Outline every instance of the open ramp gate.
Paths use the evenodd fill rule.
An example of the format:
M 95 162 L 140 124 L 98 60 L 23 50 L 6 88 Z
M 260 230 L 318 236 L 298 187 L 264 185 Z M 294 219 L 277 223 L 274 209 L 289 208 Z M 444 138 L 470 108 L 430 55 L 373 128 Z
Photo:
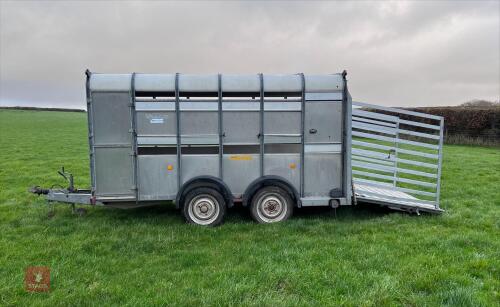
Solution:
M 353 102 L 352 119 L 352 170 L 354 194 L 357 201 L 384 205 L 394 209 L 416 212 L 425 211 L 438 213 L 442 211 L 439 205 L 440 187 L 443 141 L 443 117 L 400 109 L 385 107 L 359 102 Z

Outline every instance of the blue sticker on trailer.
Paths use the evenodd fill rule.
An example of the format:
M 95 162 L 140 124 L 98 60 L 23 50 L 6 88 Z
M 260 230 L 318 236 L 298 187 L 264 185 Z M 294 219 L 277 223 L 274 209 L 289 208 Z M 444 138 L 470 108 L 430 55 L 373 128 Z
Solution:
M 150 121 L 151 124 L 163 124 L 164 122 L 164 118 L 151 118 Z

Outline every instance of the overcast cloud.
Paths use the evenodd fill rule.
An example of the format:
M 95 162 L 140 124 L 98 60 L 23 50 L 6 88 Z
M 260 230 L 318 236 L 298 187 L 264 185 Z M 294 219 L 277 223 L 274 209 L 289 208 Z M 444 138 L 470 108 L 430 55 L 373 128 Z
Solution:
M 416 106 L 455 105 L 471 99 L 500 100 L 500 1 L 410 2 L 391 1 L 369 2 L 214 2 L 139 2 L 85 1 L 58 2 L 0 1 L 0 105 L 46 106 L 85 108 L 84 70 L 88 68 L 95 72 L 234 73 L 335 73 L 347 69 L 351 94 L 355 100 L 393 106 Z

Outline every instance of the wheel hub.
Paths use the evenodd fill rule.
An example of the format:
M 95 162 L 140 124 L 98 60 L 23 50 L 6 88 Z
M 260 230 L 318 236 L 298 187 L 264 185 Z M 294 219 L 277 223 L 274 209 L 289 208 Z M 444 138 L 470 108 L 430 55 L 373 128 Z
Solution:
M 264 209 L 265 210 L 270 213 L 276 212 L 279 205 L 278 203 L 272 200 L 270 201 L 269 201 L 263 206 L 265 206 Z
M 198 208 L 201 213 L 206 214 L 209 210 L 209 206 L 205 203 L 204 203 L 200 205 L 199 204 Z
M 200 195 L 193 199 L 189 204 L 189 214 L 192 220 L 198 224 L 209 224 L 217 218 L 220 211 L 219 204 L 216 199 L 215 199 L 209 195 Z
M 283 212 L 283 207 L 284 209 L 283 202 L 278 197 L 274 196 L 267 196 L 259 203 L 261 204 L 259 209 L 263 216 L 269 219 L 274 219 L 281 215 Z

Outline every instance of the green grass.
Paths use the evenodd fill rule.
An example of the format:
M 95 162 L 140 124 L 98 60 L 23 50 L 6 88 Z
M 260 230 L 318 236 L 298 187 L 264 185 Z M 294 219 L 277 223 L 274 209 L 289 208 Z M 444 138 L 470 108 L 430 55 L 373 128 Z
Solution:
M 441 216 L 427 215 L 418 216 L 395 212 L 370 205 L 340 208 L 335 216 L 331 209 L 298 209 L 293 218 L 285 223 L 270 225 L 256 225 L 243 208 L 231 209 L 224 225 L 217 228 L 205 228 L 187 225 L 172 205 L 129 210 L 90 208 L 86 217 L 73 216 L 68 205 L 55 204 L 55 216 L 48 218 L 48 207 L 43 198 L 26 193 L 31 185 L 65 184 L 55 171 L 63 165 L 74 174 L 78 187 L 89 187 L 89 178 L 85 113 L 19 111 L 0 111 L 0 305 L 201 305 L 342 305 L 359 306 L 404 305 L 414 306 L 429 305 L 467 306 L 500 305 L 500 149 L 463 146 L 445 146 L 441 204 L 447 211 Z M 24 269 L 32 265 L 46 265 L 51 267 L 51 291 L 47 293 L 26 293 L 23 287 Z

